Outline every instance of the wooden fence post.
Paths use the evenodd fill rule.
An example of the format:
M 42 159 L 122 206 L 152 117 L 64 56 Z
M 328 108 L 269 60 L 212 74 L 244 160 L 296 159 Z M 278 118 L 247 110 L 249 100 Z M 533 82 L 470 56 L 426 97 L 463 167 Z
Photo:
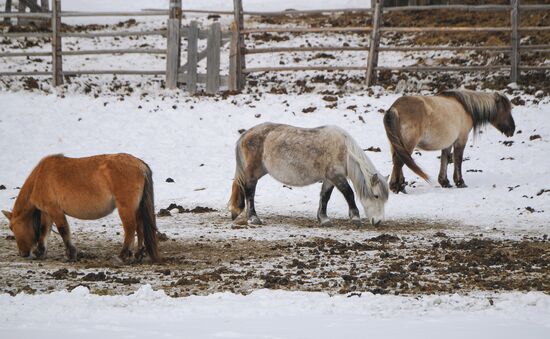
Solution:
M 207 43 L 207 71 L 206 92 L 209 94 L 215 94 L 219 90 L 220 82 L 220 59 L 221 37 L 221 26 L 219 22 L 214 22 L 210 27 L 208 32 Z
M 520 41 L 518 32 L 519 16 L 519 10 L 518 6 L 519 0 L 510 0 L 511 6 L 511 50 L 511 63 L 510 82 L 518 82 L 520 76 L 520 72 L 519 68 L 520 60 L 519 47 Z
M 10 13 L 12 8 L 12 0 L 6 0 L 5 7 L 5 11 L 6 13 Z M 9 17 L 5 17 L 4 19 L 4 23 L 7 25 L 10 25 L 11 23 L 11 21 Z
M 382 16 L 382 12 L 383 6 L 381 2 L 384 0 L 372 0 L 376 2 L 375 3 L 373 12 L 372 27 L 369 49 L 368 62 L 367 67 L 366 82 L 367 86 L 373 85 L 376 81 L 377 76 L 376 69 L 378 62 L 378 58 L 380 38 L 380 33 L 379 29 Z
M 186 84 L 188 92 L 192 94 L 196 93 L 197 85 L 197 75 L 198 53 L 198 44 L 199 30 L 197 21 L 192 21 L 190 24 L 187 38 L 188 42 L 187 51 L 187 57 Z
M 48 12 L 49 10 L 49 1 L 47 0 L 41 0 L 41 6 L 42 12 Z
M 230 49 L 230 59 L 229 82 L 229 90 L 234 91 L 240 91 L 244 86 L 244 78 L 242 70 L 247 67 L 246 66 L 244 51 L 244 38 L 240 31 L 244 29 L 244 22 L 242 0 L 234 0 L 234 22 L 231 27 L 232 29 L 232 35 Z
M 61 19 L 60 15 L 61 9 L 61 0 L 52 0 L 52 16 L 51 20 L 52 30 L 52 67 L 53 85 L 56 86 L 63 84 L 62 61 L 62 57 L 61 52 L 62 48 L 61 29 Z
M 182 17 L 181 0 L 170 0 L 169 11 L 169 18 L 167 24 L 167 39 L 166 72 L 166 88 L 173 89 L 177 88 L 178 74 L 180 63 L 181 41 L 181 23 Z

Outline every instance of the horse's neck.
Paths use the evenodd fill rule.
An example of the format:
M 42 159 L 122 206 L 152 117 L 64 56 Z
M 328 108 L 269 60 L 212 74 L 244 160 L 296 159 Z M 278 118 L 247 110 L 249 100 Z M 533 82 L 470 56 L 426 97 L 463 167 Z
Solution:
M 14 205 L 13 212 L 14 214 L 19 215 L 29 214 L 31 212 L 35 209 L 34 205 L 31 203 L 30 198 L 34 185 L 35 178 L 32 174 L 25 182 L 21 188 L 17 198 Z

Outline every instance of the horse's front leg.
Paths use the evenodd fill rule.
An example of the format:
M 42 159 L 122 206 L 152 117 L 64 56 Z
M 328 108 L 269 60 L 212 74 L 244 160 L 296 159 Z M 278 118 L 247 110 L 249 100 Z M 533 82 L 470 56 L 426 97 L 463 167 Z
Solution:
M 349 216 L 353 224 L 357 226 L 361 226 L 359 211 L 355 202 L 354 193 L 347 180 L 345 176 L 340 176 L 333 181 L 338 190 L 343 194 L 348 204 L 349 208 Z
M 441 151 L 441 161 L 440 170 L 438 178 L 438 182 L 440 183 L 441 187 L 446 188 L 452 187 L 448 179 L 447 174 L 447 169 L 451 152 L 451 150 L 452 146 Z
M 459 188 L 463 188 L 467 187 L 463 180 L 461 167 L 463 159 L 463 154 L 466 142 L 462 143 L 459 142 L 455 143 L 453 152 L 454 170 L 453 178 L 455 185 Z
M 57 228 L 60 235 L 64 243 L 66 251 L 66 255 L 69 261 L 76 261 L 77 257 L 77 251 L 71 240 L 71 234 L 68 222 L 67 221 L 65 215 L 62 211 L 51 214 L 50 215 Z
M 257 183 L 257 179 L 246 181 L 245 186 L 245 196 L 247 207 L 247 218 L 249 224 L 257 225 L 261 225 L 262 223 L 256 213 L 255 209 L 254 200 L 256 187 Z
M 36 247 L 33 251 L 33 255 L 38 259 L 44 258 L 47 250 L 47 238 L 51 231 L 52 223 L 53 223 L 51 219 L 46 213 L 42 212 L 41 215 L 40 232 L 40 236 Z
M 320 222 L 321 226 L 331 226 L 331 222 L 327 215 L 327 205 L 332 193 L 333 189 L 334 189 L 334 185 L 328 181 L 324 180 L 322 186 L 320 196 L 319 206 L 317 214 L 318 221 Z

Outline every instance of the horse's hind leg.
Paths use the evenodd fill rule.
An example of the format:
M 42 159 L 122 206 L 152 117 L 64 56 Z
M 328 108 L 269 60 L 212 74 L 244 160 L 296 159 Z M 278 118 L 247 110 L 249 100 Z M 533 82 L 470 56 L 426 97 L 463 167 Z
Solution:
M 406 186 L 402 168 L 403 168 L 404 164 L 394 150 L 392 153 L 393 168 L 391 176 L 390 185 L 390 189 L 396 194 L 400 192 L 406 193 L 405 186 Z
M 247 214 L 248 224 L 261 225 L 262 223 L 256 213 L 255 208 L 254 200 L 256 187 L 258 179 L 249 179 L 251 180 L 246 180 L 245 185 L 245 196 L 247 208 Z
M 360 226 L 361 224 L 360 218 L 359 211 L 355 202 L 354 193 L 347 180 L 345 176 L 341 175 L 343 176 L 338 176 L 332 180 L 337 189 L 343 194 L 348 204 L 349 208 L 349 216 L 352 221 L 356 226 Z
M 49 216 L 44 212 L 42 212 L 41 215 L 40 232 L 40 236 L 38 240 L 38 243 L 36 247 L 33 252 L 35 258 L 39 259 L 44 257 L 46 253 L 47 249 L 46 241 L 50 233 L 53 222 Z
M 119 215 L 121 219 L 123 225 L 124 231 L 124 237 L 123 246 L 119 256 L 123 261 L 128 261 L 132 254 L 131 249 L 134 243 L 137 229 L 137 223 L 136 212 L 135 208 L 131 208 L 126 206 L 118 206 Z
M 141 222 L 140 218 L 136 218 L 137 222 L 136 233 L 137 231 L 137 249 L 135 255 L 135 261 L 138 263 L 142 261 L 145 256 L 144 236 L 143 229 L 142 220 Z
M 454 169 L 453 179 L 457 188 L 463 188 L 467 187 L 463 180 L 462 173 L 462 169 L 461 167 L 463 159 L 463 154 L 467 139 L 465 140 L 460 140 L 455 142 L 453 151 Z
M 330 226 L 331 224 L 330 220 L 326 214 L 327 210 L 327 205 L 332 193 L 334 186 L 333 184 L 326 180 L 324 180 L 322 186 L 320 196 L 319 207 L 317 217 L 319 221 L 322 226 Z
M 441 151 L 441 161 L 440 170 L 438 178 L 438 181 L 443 188 L 447 188 L 451 187 L 447 175 L 447 168 L 449 161 L 452 146 Z

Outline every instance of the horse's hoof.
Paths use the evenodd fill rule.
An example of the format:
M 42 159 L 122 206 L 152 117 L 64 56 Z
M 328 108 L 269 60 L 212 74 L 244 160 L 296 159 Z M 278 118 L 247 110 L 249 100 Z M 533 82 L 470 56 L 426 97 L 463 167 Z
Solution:
M 332 227 L 333 225 L 330 219 L 326 218 L 327 219 L 321 219 L 320 222 L 320 226 L 325 227 Z
M 69 262 L 73 262 L 77 261 L 77 252 L 76 247 L 72 246 L 70 246 L 66 248 L 66 253 L 67 259 Z
M 135 254 L 133 263 L 141 263 L 143 261 L 145 254 L 145 248 L 140 248 Z
M 256 216 L 254 216 L 248 219 L 248 224 L 255 225 L 262 225 L 262 221 Z
M 463 182 L 458 182 L 460 183 L 456 183 L 456 187 L 459 188 L 467 188 L 467 185 Z
M 32 255 L 33 253 L 34 259 L 35 259 L 39 260 L 44 258 L 46 253 L 46 249 L 47 248 L 38 246 L 37 248 L 33 250 Z
M 352 220 L 351 218 L 351 222 L 354 226 L 358 227 L 361 227 L 362 225 L 360 218 L 353 218 Z
M 448 180 L 440 180 L 439 182 L 442 188 L 451 188 L 452 186 Z

